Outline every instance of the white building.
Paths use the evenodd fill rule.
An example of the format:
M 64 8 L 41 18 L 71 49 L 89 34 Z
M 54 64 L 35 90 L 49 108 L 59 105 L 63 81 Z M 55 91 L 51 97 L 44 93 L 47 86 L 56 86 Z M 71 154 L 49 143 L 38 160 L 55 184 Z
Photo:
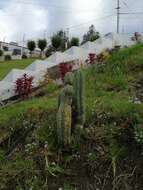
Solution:
M 5 42 L 0 41 L 0 48 L 4 53 L 3 59 L 5 55 L 10 55 L 12 59 L 21 59 L 22 57 L 22 55 L 26 55 L 28 57 L 30 56 L 30 52 L 27 47 L 25 47 L 21 46 L 14 42 L 7 43 Z M 33 51 L 33 56 L 35 57 L 39 57 L 40 55 L 40 50 L 36 49 Z

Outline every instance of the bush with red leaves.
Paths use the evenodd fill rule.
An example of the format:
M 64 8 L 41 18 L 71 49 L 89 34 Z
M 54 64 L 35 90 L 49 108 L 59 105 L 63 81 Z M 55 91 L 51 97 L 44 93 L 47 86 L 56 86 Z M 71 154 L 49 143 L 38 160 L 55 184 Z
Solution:
M 33 84 L 33 77 L 29 76 L 26 74 L 25 73 L 22 77 L 17 79 L 15 83 L 16 84 L 15 89 L 16 96 L 17 95 L 21 96 L 19 97 L 23 99 L 24 99 L 28 98 L 32 91 L 33 86 L 32 82 Z
M 71 72 L 73 67 L 71 64 L 63 63 L 62 63 L 59 65 L 60 77 L 62 80 L 63 81 L 65 76 L 67 72 Z
M 88 63 L 91 65 L 95 63 L 94 62 L 96 58 L 96 54 L 92 53 L 89 53 L 88 59 Z

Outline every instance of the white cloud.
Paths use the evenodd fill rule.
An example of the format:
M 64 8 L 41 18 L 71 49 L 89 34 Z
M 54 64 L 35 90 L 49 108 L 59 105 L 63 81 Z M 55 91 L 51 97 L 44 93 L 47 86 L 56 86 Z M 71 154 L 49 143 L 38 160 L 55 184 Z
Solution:
M 46 10 L 45 9 L 41 9 L 33 3 L 35 2 L 30 1 L 30 4 L 26 4 L 18 3 L 19 2 L 15 0 L 11 0 L 4 8 L 0 10 L 0 19 L 1 17 L 0 26 L 0 40 L 1 40 L 6 37 L 6 40 L 18 40 L 18 41 L 22 39 L 23 34 L 26 34 L 28 38 L 35 37 L 37 36 L 45 30 L 48 26 L 48 14 Z

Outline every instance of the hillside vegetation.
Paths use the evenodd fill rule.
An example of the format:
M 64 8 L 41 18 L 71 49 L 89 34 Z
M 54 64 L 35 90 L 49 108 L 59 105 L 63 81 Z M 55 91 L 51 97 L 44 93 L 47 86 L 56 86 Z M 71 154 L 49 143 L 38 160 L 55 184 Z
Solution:
M 71 149 L 60 152 L 57 145 L 56 136 L 56 125 L 57 99 L 60 88 L 53 84 L 48 85 L 42 89 L 42 94 L 27 100 L 0 109 L 0 140 L 1 144 L 0 163 L 0 189 L 7 190 L 16 188 L 20 190 L 27 188 L 39 189 L 57 189 L 61 187 L 66 190 L 75 188 L 85 190 L 89 189 L 110 190 L 141 190 L 143 185 L 142 180 L 143 175 L 141 169 L 143 165 L 142 147 L 143 145 L 143 57 L 143 45 L 139 44 L 126 49 L 122 49 L 114 53 L 103 63 L 93 65 L 82 69 L 85 77 L 85 93 L 86 115 L 86 124 L 83 130 L 78 129 L 72 140 Z M 21 140 L 18 137 L 23 134 L 22 139 L 21 145 L 16 146 L 15 139 Z

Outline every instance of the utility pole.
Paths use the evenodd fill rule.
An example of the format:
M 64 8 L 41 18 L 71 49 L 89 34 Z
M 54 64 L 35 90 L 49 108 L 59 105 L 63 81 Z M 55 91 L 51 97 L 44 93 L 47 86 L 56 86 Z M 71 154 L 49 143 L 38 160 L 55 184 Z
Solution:
M 21 56 L 22 57 L 24 53 L 24 48 L 25 38 L 26 34 L 24 32 L 23 36 L 22 43 Z
M 117 33 L 121 32 L 120 31 L 120 0 L 117 0 L 117 9 L 116 7 L 117 11 Z

